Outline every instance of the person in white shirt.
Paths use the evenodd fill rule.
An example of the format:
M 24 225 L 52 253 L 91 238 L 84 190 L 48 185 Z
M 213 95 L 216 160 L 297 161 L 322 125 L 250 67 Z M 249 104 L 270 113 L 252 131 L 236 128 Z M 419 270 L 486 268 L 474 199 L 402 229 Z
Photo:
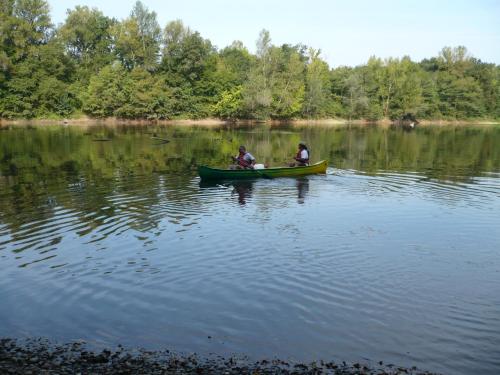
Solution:
M 290 164 L 290 166 L 305 166 L 309 165 L 309 151 L 305 143 L 301 141 L 298 145 L 298 151 L 295 157 L 294 156 L 295 162 Z

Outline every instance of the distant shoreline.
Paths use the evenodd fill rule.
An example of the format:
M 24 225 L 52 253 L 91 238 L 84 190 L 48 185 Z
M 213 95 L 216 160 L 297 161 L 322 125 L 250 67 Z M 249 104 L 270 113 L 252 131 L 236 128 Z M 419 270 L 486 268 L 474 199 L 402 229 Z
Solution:
M 330 126 L 335 125 L 399 125 L 395 120 L 383 119 L 374 121 L 363 119 L 350 120 L 339 118 L 313 119 L 269 120 L 237 119 L 239 120 L 226 120 L 214 118 L 194 119 L 178 119 L 162 120 L 140 119 L 124 119 L 112 117 L 103 118 L 78 117 L 80 118 L 56 119 L 0 119 L 0 126 L 17 125 L 33 125 L 37 126 L 52 125 L 83 125 L 87 126 L 102 125 L 180 125 L 213 126 L 236 125 L 256 125 L 260 124 L 279 125 L 291 124 L 292 125 L 326 125 Z M 458 120 L 426 119 L 424 120 L 419 120 L 418 125 L 500 125 L 500 120 L 487 119 Z

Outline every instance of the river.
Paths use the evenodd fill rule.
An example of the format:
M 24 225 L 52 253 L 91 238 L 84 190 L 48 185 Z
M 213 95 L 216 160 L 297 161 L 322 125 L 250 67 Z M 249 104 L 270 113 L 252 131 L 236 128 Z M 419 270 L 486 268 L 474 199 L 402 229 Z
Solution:
M 330 360 L 394 363 L 449 374 L 499 374 L 500 366 L 500 126 L 425 126 L 410 130 L 379 126 L 259 126 L 247 127 L 145 126 L 82 127 L 64 126 L 8 126 L 0 130 L 0 336 L 22 338 L 39 336 L 62 342 L 84 340 L 96 347 L 123 345 L 153 349 L 166 348 L 185 353 L 243 354 L 253 358 L 284 358 L 301 361 Z M 328 174 L 303 177 L 201 183 L 196 171 L 198 164 L 225 167 L 242 143 L 261 162 L 282 166 L 294 155 L 299 140 L 308 143 L 313 161 L 328 159 Z

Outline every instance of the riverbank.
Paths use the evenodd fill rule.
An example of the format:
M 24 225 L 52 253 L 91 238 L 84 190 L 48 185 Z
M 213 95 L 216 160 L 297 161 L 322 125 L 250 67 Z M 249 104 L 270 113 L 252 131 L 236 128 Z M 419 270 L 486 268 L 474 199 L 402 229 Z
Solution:
M 233 120 L 226 120 L 214 118 L 196 119 L 174 119 L 170 120 L 126 119 L 111 117 L 101 119 L 86 117 L 78 117 L 80 118 L 58 119 L 0 119 L 0 126 L 19 125 L 31 125 L 35 126 L 52 125 L 83 125 L 87 126 L 104 125 L 132 125 L 136 126 L 141 125 L 185 125 L 208 126 L 223 126 L 236 125 L 247 126 L 259 124 L 266 124 L 277 126 L 286 124 L 299 125 L 316 125 L 327 126 L 346 125 L 350 124 L 355 125 L 392 125 L 397 123 L 389 119 L 383 119 L 375 121 L 371 121 L 365 119 L 351 120 L 339 118 L 317 119 L 266 120 L 253 120 L 249 119 Z M 500 120 L 488 119 L 466 120 L 446 120 L 436 119 L 434 120 L 419 120 L 419 125 L 439 125 L 443 126 L 450 125 L 500 125 Z
M 219 356 L 204 358 L 197 355 L 182 355 L 166 350 L 162 351 L 130 350 L 120 346 L 115 350 L 105 349 L 99 352 L 90 351 L 83 342 L 62 345 L 58 345 L 42 339 L 33 339 L 21 342 L 15 339 L 3 338 L 0 342 L 0 373 L 5 374 L 41 375 L 56 374 L 62 375 L 69 374 L 203 374 L 318 374 L 341 374 L 345 375 L 358 374 L 389 375 L 404 374 L 423 375 L 432 373 L 419 370 L 415 367 L 405 368 L 379 362 L 376 366 L 354 363 L 323 361 L 308 363 L 293 362 L 276 359 L 265 359 L 257 361 L 252 361 L 247 358 L 235 357 L 226 358 Z

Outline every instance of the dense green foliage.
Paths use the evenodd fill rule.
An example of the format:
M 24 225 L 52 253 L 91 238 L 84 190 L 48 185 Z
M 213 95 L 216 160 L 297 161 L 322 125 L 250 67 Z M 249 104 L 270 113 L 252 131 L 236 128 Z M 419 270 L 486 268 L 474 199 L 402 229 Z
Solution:
M 469 55 L 465 47 L 445 48 L 435 57 L 418 62 L 411 61 L 410 57 L 382 59 L 373 57 L 363 66 L 330 68 L 320 55 L 320 51 L 301 45 L 273 46 L 269 33 L 264 29 L 258 37 L 256 55 L 251 54 L 239 41 L 219 50 L 209 41 L 177 20 L 169 23 L 162 29 L 157 20 L 157 15 L 138 1 L 127 18 L 121 21 L 107 17 L 99 10 L 80 6 L 68 11 L 66 21 L 57 28 L 51 23 L 47 0 L 2 0 L 0 7 L 0 118 L 65 117 L 84 113 L 92 117 L 107 117 L 160 119 L 218 117 L 226 119 L 277 119 L 334 117 L 377 120 L 383 118 L 397 119 L 408 113 L 419 118 L 446 119 L 500 118 L 500 66 L 483 62 Z

